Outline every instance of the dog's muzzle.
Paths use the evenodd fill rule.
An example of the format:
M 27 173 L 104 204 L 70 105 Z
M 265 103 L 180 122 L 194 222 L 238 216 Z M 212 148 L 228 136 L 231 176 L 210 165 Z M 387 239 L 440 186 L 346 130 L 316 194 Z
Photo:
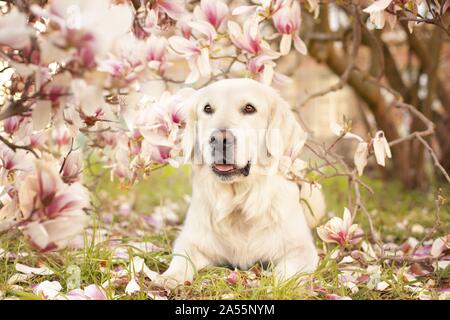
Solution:
M 236 138 L 230 130 L 222 129 L 220 130 L 215 130 L 212 134 L 209 141 L 211 147 L 212 153 L 212 157 L 213 161 L 212 168 L 213 172 L 222 177 L 228 177 L 234 175 L 241 175 L 248 176 L 250 172 L 250 161 L 246 166 L 241 168 L 237 167 L 236 162 Z

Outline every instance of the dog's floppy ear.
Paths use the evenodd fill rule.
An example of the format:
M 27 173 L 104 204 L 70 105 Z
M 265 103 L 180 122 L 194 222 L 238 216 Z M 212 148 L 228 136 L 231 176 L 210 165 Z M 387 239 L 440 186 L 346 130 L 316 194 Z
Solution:
M 194 155 L 196 140 L 196 126 L 197 118 L 196 111 L 197 95 L 197 91 L 193 89 L 185 89 L 183 90 L 189 90 L 185 92 L 183 96 L 185 99 L 182 103 L 181 109 L 183 117 L 185 123 L 185 127 L 183 131 L 181 144 L 183 152 L 183 158 L 185 163 L 192 162 L 194 161 Z
M 296 158 L 303 147 L 307 137 L 307 135 L 298 122 L 293 112 L 291 111 L 290 106 L 278 93 L 274 93 L 270 108 L 269 121 L 266 136 L 266 144 L 267 150 L 270 156 L 278 159 L 282 156 L 288 156 L 292 158 Z

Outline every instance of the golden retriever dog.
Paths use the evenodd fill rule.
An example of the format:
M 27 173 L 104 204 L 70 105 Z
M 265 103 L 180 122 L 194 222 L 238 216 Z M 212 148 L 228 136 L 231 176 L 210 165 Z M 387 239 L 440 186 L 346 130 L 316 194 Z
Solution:
M 271 262 L 279 280 L 287 279 L 301 272 L 313 272 L 318 262 L 318 256 L 307 220 L 308 216 L 300 201 L 300 189 L 297 183 L 288 179 L 278 170 L 282 156 L 296 159 L 306 139 L 306 134 L 296 120 L 288 105 L 273 88 L 250 79 L 226 79 L 214 83 L 195 92 L 185 105 L 186 127 L 183 139 L 183 145 L 187 159 L 192 163 L 192 176 L 193 190 L 191 203 L 181 232 L 174 244 L 172 260 L 168 269 L 157 280 L 157 284 L 170 287 L 192 280 L 197 271 L 208 266 L 231 265 L 245 270 L 258 262 Z M 305 187 L 301 193 L 310 203 L 318 217 L 325 211 L 323 198 L 319 190 L 307 191 Z

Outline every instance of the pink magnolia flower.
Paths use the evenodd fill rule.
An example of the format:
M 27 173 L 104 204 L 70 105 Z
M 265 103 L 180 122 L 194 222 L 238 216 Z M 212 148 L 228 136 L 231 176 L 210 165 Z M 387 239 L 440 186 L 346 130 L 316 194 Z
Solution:
M 31 6 L 33 13 L 39 16 L 50 20 L 58 29 L 53 35 L 53 41 L 58 44 L 58 47 L 74 48 L 72 59 L 77 60 L 85 67 L 90 68 L 95 67 L 97 58 L 102 58 L 110 51 L 116 39 L 130 31 L 133 19 L 131 8 L 127 4 L 113 5 L 110 0 L 98 0 L 94 1 L 86 0 L 56 0 L 50 2 L 48 9 L 44 9 L 36 5 Z
M 185 81 L 187 84 L 196 82 L 200 77 L 208 77 L 211 73 L 211 68 L 209 58 L 209 50 L 207 47 L 203 47 L 199 46 L 199 43 L 195 43 L 183 37 L 177 36 L 173 36 L 168 40 L 171 47 L 177 54 L 183 57 L 187 60 L 189 67 L 191 71 Z
M 154 106 L 153 110 L 154 110 L 156 116 L 155 120 L 164 127 L 168 132 L 174 129 L 174 127 L 179 127 L 182 125 L 183 117 L 182 110 L 183 106 L 183 102 L 195 91 L 188 88 L 178 91 L 176 95 L 172 95 L 167 92 L 163 93 L 158 102 Z
M 84 228 L 87 218 L 83 210 L 89 206 L 89 197 L 86 189 L 78 183 L 67 185 L 63 182 L 59 174 L 56 164 L 53 159 L 46 156 L 41 159 L 35 161 L 35 173 L 27 175 L 19 187 L 18 197 L 19 201 L 19 208 L 25 220 L 25 222 L 21 228 L 22 232 L 30 239 L 31 243 L 41 250 L 46 251 L 64 247 L 73 236 L 80 233 Z
M 31 244 L 41 251 L 50 251 L 64 248 L 72 238 L 79 234 L 83 231 L 87 221 L 87 216 L 81 211 L 71 211 L 54 219 L 39 221 L 33 221 L 20 228 L 24 235 L 30 240 Z
M 255 19 L 250 19 L 245 21 L 242 31 L 238 23 L 231 21 L 228 22 L 228 27 L 230 38 L 234 45 L 238 48 L 249 54 L 256 55 L 260 54 L 263 50 L 263 44 L 259 34 L 258 25 L 258 21 Z
M 177 21 L 176 27 L 180 30 L 182 35 L 187 39 L 188 39 L 191 37 L 192 33 L 192 29 L 189 25 L 189 24 L 192 20 L 192 17 L 186 16 L 185 17 Z
M 120 38 L 116 42 L 114 51 L 108 54 L 108 58 L 99 62 L 98 70 L 107 72 L 111 76 L 107 82 L 107 87 L 112 88 L 119 88 L 126 87 L 138 79 L 141 74 L 145 72 L 147 62 L 152 69 L 158 70 L 161 66 L 165 58 L 165 53 L 166 43 L 163 38 L 158 38 L 153 35 L 145 41 L 137 38 L 133 34 L 129 34 Z
M 164 163 L 168 163 L 170 159 L 170 152 L 172 148 L 171 147 L 154 145 L 150 144 L 144 144 L 143 154 L 145 154 L 149 155 L 149 161 L 162 164 Z
M 362 229 L 356 224 L 352 224 L 352 220 L 350 211 L 346 208 L 344 208 L 344 213 L 343 218 L 335 217 L 330 220 L 324 225 L 317 228 L 317 232 L 319 236 L 324 242 L 331 243 L 336 243 L 342 246 L 349 244 L 355 244 L 361 240 L 363 235 Z
M 121 88 L 126 87 L 137 79 L 137 75 L 133 67 L 130 63 L 126 61 L 122 61 L 115 58 L 109 58 L 111 59 L 104 60 L 99 63 L 98 70 L 103 71 L 108 73 L 111 77 L 107 85 L 108 88 Z
M 175 20 L 179 19 L 185 14 L 185 10 L 183 5 L 181 1 L 179 0 L 157 0 L 152 4 L 152 8 L 154 8 L 157 12 L 160 10 L 165 13 L 171 18 Z
M 3 126 L 6 133 L 11 134 L 15 133 L 19 128 L 21 124 L 24 120 L 26 118 L 19 116 L 14 116 L 4 120 Z
M 116 151 L 113 158 L 113 164 L 111 167 L 111 181 L 115 177 L 119 178 L 120 182 L 126 179 L 130 179 L 132 175 L 131 170 L 128 142 L 129 140 L 123 137 L 119 137 L 116 142 L 116 148 L 115 146 Z
M 274 69 L 276 64 L 272 61 L 280 56 L 276 55 L 262 54 L 248 60 L 247 67 L 250 72 L 255 75 L 259 76 L 259 80 L 264 83 L 270 85 L 274 76 Z
M 25 165 L 24 161 L 28 160 L 25 156 L 25 151 L 23 150 L 18 150 L 15 152 L 13 151 L 8 147 L 2 143 L 0 143 L 0 168 L 2 168 L 7 171 L 18 170 L 23 170 Z
M 170 94 L 165 91 L 157 101 L 138 104 L 138 110 L 124 110 L 123 116 L 128 129 L 127 137 L 127 141 L 122 143 L 122 148 L 116 152 L 117 161 L 114 166 L 115 174 L 123 179 L 130 175 L 126 168 L 131 167 L 131 172 L 136 172 L 146 168 L 153 163 L 168 163 L 174 166 L 178 166 L 178 160 L 175 159 L 180 153 L 181 128 L 183 124 L 183 118 L 182 109 L 183 103 L 186 99 L 194 91 L 191 89 L 182 89 L 176 94 Z
M 273 16 L 274 24 L 278 32 L 282 34 L 282 38 L 280 44 L 280 50 L 283 55 L 286 55 L 290 50 L 293 38 L 294 42 L 294 46 L 296 50 L 303 54 L 307 54 L 307 50 L 306 46 L 299 36 L 298 33 L 301 23 L 301 11 L 299 3 L 296 0 L 291 7 L 285 6 L 278 10 Z
M 151 35 L 157 33 L 161 29 L 158 23 L 159 18 L 156 10 L 153 9 L 142 11 L 138 10 L 134 17 L 133 26 L 133 30 L 132 28 L 133 33 L 137 38 L 142 40 L 146 39 Z
M 66 125 L 62 124 L 53 129 L 52 133 L 52 137 L 54 141 L 58 146 L 62 146 L 67 145 L 71 142 L 72 138 L 71 132 L 69 130 Z
M 144 22 L 143 28 L 148 34 L 152 34 L 154 30 L 156 30 L 158 26 L 158 16 L 155 10 L 152 9 L 148 11 L 148 12 Z
M 9 46 L 15 49 L 22 49 L 30 45 L 30 38 L 33 32 L 33 31 L 27 24 L 27 18 L 25 14 L 19 11 L 16 7 L 12 7 L 11 11 L 9 13 L 0 15 L 0 44 Z
M 161 69 L 166 59 L 167 40 L 163 37 L 157 37 L 153 35 L 147 40 L 146 55 L 146 59 L 150 68 L 157 70 Z
M 192 21 L 188 22 L 188 24 L 191 28 L 191 32 L 195 31 L 199 33 L 199 42 L 200 46 L 211 46 L 217 35 L 217 33 L 213 26 L 208 22 L 206 21 L 199 20 L 197 21 Z M 207 38 L 205 42 L 203 38 Z
M 104 99 L 102 88 L 98 86 L 93 84 L 89 84 L 85 81 L 81 79 L 76 79 L 71 82 L 71 90 L 75 99 L 75 102 L 84 115 L 91 116 L 96 113 L 98 109 L 102 107 L 105 104 Z
M 196 9 L 193 13 L 200 16 L 205 20 L 209 22 L 215 29 L 219 29 L 225 21 L 229 13 L 229 9 L 227 5 L 223 2 L 219 0 L 201 0 L 200 5 L 200 10 Z

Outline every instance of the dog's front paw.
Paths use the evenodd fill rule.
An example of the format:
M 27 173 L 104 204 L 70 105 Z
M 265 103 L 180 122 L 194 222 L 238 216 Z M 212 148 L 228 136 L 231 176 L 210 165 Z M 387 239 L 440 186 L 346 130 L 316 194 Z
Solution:
M 178 286 L 182 284 L 186 281 L 183 276 L 174 274 L 169 274 L 165 273 L 161 275 L 158 275 L 154 281 L 153 282 L 154 285 L 158 287 L 165 288 L 173 290 L 174 289 Z

